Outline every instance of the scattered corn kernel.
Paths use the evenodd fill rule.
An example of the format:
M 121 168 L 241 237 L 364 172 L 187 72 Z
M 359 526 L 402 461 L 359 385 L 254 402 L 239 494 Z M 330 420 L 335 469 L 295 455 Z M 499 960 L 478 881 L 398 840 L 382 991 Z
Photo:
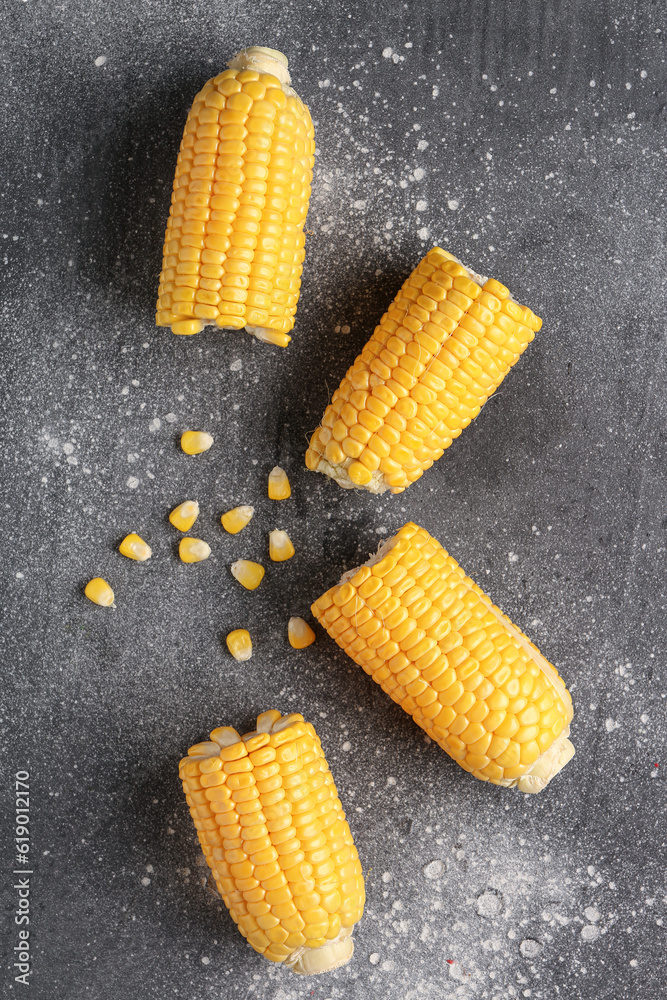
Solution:
M 286 531 L 275 529 L 269 533 L 269 552 L 271 560 L 277 562 L 287 561 L 295 555 L 295 549 Z
M 174 527 L 183 532 L 189 531 L 199 515 L 199 506 L 197 501 L 185 501 L 172 510 L 169 516 L 169 520 Z
M 244 629 L 237 629 L 232 631 L 227 635 L 226 642 L 229 651 L 236 661 L 246 661 L 250 659 L 252 655 L 252 641 L 249 632 Z
M 143 562 L 151 558 L 152 551 L 149 545 L 135 533 L 131 533 L 126 536 L 120 544 L 119 549 L 120 553 L 130 559 Z
M 206 432 L 192 431 L 185 431 L 181 437 L 181 448 L 186 454 L 193 455 L 202 453 L 210 449 L 214 441 L 213 436 Z
M 233 508 L 221 516 L 221 521 L 222 525 L 227 532 L 231 534 L 235 534 L 241 531 L 250 521 L 254 514 L 254 508 L 248 505 L 244 505 Z
M 114 592 L 108 583 L 103 578 L 94 578 L 86 585 L 84 593 L 87 598 L 92 602 L 100 606 L 105 607 L 114 606 Z
M 231 572 L 235 579 L 244 587 L 249 590 L 255 590 L 260 584 L 265 574 L 265 570 L 263 566 L 255 562 L 242 559 L 239 559 L 231 565 Z
M 290 617 L 288 624 L 288 637 L 290 645 L 295 649 L 302 649 L 311 645 L 315 640 L 315 633 L 305 620 L 300 617 Z
M 186 563 L 194 563 L 206 560 L 210 556 L 211 552 L 210 546 L 204 541 L 190 537 L 181 538 L 179 545 L 179 555 L 182 561 Z
M 274 709 L 258 715 L 255 729 L 242 737 L 232 726 L 221 726 L 210 732 L 210 739 L 192 746 L 179 765 L 179 774 L 201 846 L 223 900 L 248 943 L 266 958 L 302 975 L 322 973 L 343 966 L 353 954 L 352 929 L 362 916 L 365 899 L 364 876 L 348 823 L 317 732 L 298 712 L 283 717 Z
M 276 466 L 270 471 L 268 482 L 268 495 L 270 499 L 277 500 L 285 500 L 291 496 L 291 488 L 286 472 L 281 468 Z

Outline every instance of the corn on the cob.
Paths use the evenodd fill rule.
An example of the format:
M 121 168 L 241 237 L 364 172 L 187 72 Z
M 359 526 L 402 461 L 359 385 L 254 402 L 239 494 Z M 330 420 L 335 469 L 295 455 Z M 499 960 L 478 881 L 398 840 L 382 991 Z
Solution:
M 244 629 L 236 629 L 229 633 L 226 638 L 226 643 L 230 653 L 238 661 L 246 661 L 250 659 L 252 655 L 252 643 L 250 635 L 248 631 Z
M 232 564 L 230 568 L 233 576 L 245 589 L 254 590 L 259 586 L 265 574 L 265 570 L 262 565 L 249 560 L 239 559 Z
M 277 562 L 287 561 L 295 555 L 295 549 L 286 531 L 275 529 L 269 533 L 269 552 L 271 560 Z
M 338 644 L 451 756 L 479 779 L 529 792 L 539 792 L 575 753 L 568 737 L 573 713 L 571 697 L 556 670 L 465 573 L 439 543 L 416 525 L 408 522 L 368 563 L 345 574 L 342 580 L 314 603 L 311 611 Z
M 260 340 L 284 347 L 289 343 L 299 296 L 305 241 L 303 229 L 308 208 L 315 146 L 312 122 L 308 110 L 290 86 L 286 57 L 272 48 L 252 47 L 242 50 L 225 70 L 207 83 L 196 97 L 187 120 L 177 163 L 169 221 L 166 232 L 156 318 L 157 326 L 170 326 L 175 334 L 195 334 L 207 325 L 246 330 Z
M 254 507 L 247 505 L 243 505 L 232 509 L 221 516 L 221 521 L 222 525 L 227 532 L 231 534 L 239 533 L 250 521 L 254 514 Z
M 115 607 L 114 602 L 114 592 L 108 583 L 103 578 L 94 578 L 87 583 L 84 592 L 86 597 L 92 602 L 103 607 Z
M 503 284 L 476 275 L 443 249 L 433 248 L 407 279 L 365 347 L 343 379 L 312 438 L 306 454 L 306 467 L 332 477 L 342 488 L 363 488 L 374 493 L 400 493 L 423 474 L 472 420 L 541 327 L 541 320 L 527 307 L 516 304 Z
M 179 556 L 184 563 L 196 563 L 208 559 L 211 553 L 210 547 L 205 541 L 187 536 L 181 539 L 179 545 Z
M 316 637 L 313 630 L 303 618 L 294 616 L 289 619 L 288 626 L 288 640 L 293 649 L 302 649 L 308 647 L 314 642 Z
M 212 435 L 207 432 L 191 431 L 186 431 L 182 434 L 180 442 L 183 452 L 189 455 L 196 455 L 204 452 L 210 449 L 214 441 Z
M 169 516 L 170 523 L 180 531 L 185 532 L 189 531 L 199 515 L 199 506 L 197 501 L 185 501 L 172 510 Z
M 152 551 L 149 545 L 135 533 L 131 533 L 126 536 L 120 544 L 119 549 L 120 553 L 129 558 L 136 561 L 145 561 L 151 558 Z
M 300 974 L 319 974 L 346 964 L 353 952 L 352 930 L 364 911 L 365 891 L 360 863 L 338 794 L 314 728 L 297 713 L 282 717 L 277 710 L 258 715 L 256 730 L 241 737 L 232 727 L 222 727 L 210 733 L 211 741 L 192 746 L 178 768 L 202 849 L 224 902 L 242 934 L 256 951 Z
M 270 472 L 268 480 L 268 494 L 269 498 L 277 501 L 288 499 L 291 495 L 291 487 L 286 473 L 280 466 L 275 466 Z

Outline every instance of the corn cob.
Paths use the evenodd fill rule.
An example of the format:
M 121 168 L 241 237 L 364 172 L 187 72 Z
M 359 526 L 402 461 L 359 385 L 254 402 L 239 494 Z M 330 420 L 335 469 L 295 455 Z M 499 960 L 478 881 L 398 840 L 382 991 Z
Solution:
M 156 318 L 157 326 L 170 326 L 175 334 L 195 334 L 207 325 L 246 330 L 260 340 L 284 346 L 289 343 L 299 296 L 305 238 L 303 229 L 308 208 L 314 158 L 314 133 L 309 111 L 292 89 L 284 54 L 261 46 L 241 50 L 226 70 L 208 82 L 196 97 L 187 120 L 177 163 L 169 221 L 166 230 Z
M 476 275 L 445 250 L 436 247 L 429 252 L 405 282 L 368 343 L 344 377 L 312 438 L 306 454 L 307 468 L 327 474 L 344 488 L 361 487 L 373 493 L 400 493 L 424 473 L 480 411 L 542 324 L 529 308 L 516 304 L 503 284 Z
M 220 727 L 210 734 L 212 740 L 190 747 L 189 756 L 180 762 L 180 775 L 202 849 L 224 902 L 240 931 L 256 951 L 302 975 L 325 972 L 346 964 L 353 954 L 352 930 L 364 911 L 365 891 L 360 863 L 338 794 L 314 728 L 297 713 L 282 717 L 277 710 L 258 715 L 256 730 L 241 737 L 232 727 Z
M 312 605 L 312 613 L 335 640 L 436 742 L 467 771 L 484 781 L 529 792 L 539 792 L 575 753 L 568 736 L 573 713 L 571 698 L 555 668 L 464 572 L 433 537 L 413 523 L 407 523 L 394 537 L 381 545 L 376 558 L 347 574 Z

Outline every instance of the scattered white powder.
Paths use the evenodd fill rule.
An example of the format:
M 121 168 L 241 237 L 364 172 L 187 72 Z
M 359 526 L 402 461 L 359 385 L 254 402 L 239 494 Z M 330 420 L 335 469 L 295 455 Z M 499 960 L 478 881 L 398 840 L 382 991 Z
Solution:
M 430 862 L 422 868 L 422 872 L 425 878 L 432 880 L 440 878 L 445 870 L 445 866 L 442 860 L 437 859 Z
M 599 937 L 600 931 L 598 925 L 590 924 L 583 927 L 580 934 L 582 940 L 589 942 L 595 941 Z
M 480 916 L 490 918 L 499 914 L 502 908 L 502 896 L 498 892 L 491 890 L 486 890 L 477 898 L 476 911 Z
M 380 955 L 375 952 L 370 954 L 369 959 L 370 964 L 374 965 L 378 964 L 380 959 Z
M 243 367 L 243 363 L 241 359 L 237 358 L 232 361 L 229 366 L 230 371 L 236 372 L 241 371 Z
M 107 62 L 107 55 L 100 55 L 94 60 L 94 64 L 97 68 L 104 66 Z
M 585 908 L 584 913 L 587 920 L 592 923 L 595 923 L 600 920 L 601 915 L 599 911 L 596 906 L 590 906 Z
M 455 199 L 451 199 L 447 201 L 448 208 L 452 211 L 456 211 L 459 207 L 459 201 Z
M 521 942 L 519 950 L 524 957 L 531 958 L 537 957 L 543 949 L 543 945 L 539 942 L 533 939 L 526 939 Z
M 139 479 L 131 475 L 128 479 L 126 484 L 129 489 L 136 489 L 139 484 Z
M 620 722 L 611 718 L 607 718 L 605 721 L 605 728 L 608 733 L 610 733 L 619 728 L 620 728 Z
M 161 427 L 161 420 L 157 417 L 150 421 L 149 426 L 149 431 L 158 431 Z

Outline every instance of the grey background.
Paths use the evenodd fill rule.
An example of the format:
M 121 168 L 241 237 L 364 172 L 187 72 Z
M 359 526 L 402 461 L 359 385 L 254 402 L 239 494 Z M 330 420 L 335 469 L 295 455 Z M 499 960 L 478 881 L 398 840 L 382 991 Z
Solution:
M 257 2 L 8 2 L 3 13 L 3 163 L 1 243 L 3 276 L 2 685 L 3 998 L 22 995 L 13 981 L 12 780 L 17 768 L 32 772 L 32 996 L 42 998 L 215 998 L 436 1000 L 515 997 L 656 999 L 665 995 L 665 684 L 664 6 L 659 2 L 348 4 Z M 409 518 L 429 529 L 557 665 L 574 695 L 576 758 L 543 794 L 531 798 L 476 782 L 454 764 L 318 629 L 317 643 L 304 653 L 288 648 L 286 622 Z M 285 352 L 231 331 L 180 339 L 152 325 L 162 242 L 180 133 L 193 95 L 242 45 L 260 42 L 285 50 L 298 91 L 312 110 L 318 146 L 302 294 L 293 342 Z M 178 758 L 219 723 L 250 729 L 256 712 L 301 710 L 317 725 L 367 873 L 368 904 L 351 965 L 319 980 L 299 980 L 252 953 L 201 881 L 198 851 L 177 776 Z M 423 479 L 398 498 L 348 494 L 302 467 L 306 441 L 334 388 L 409 271 L 435 242 L 500 280 L 544 318 L 544 328 L 482 414 Z M 270 566 L 258 592 L 241 591 L 228 564 L 240 555 L 267 561 L 267 531 L 287 528 L 298 550 L 291 563 Z M 180 565 L 167 512 L 188 497 L 203 508 L 194 533 L 210 542 L 214 555 L 201 566 Z M 228 629 L 248 625 L 256 646 L 251 663 L 236 664 L 223 646 Z M 224 536 L 218 515 L 244 501 L 258 508 L 251 526 L 238 537 Z M 116 544 L 133 529 L 153 545 L 154 559 L 142 566 L 119 557 Z M 117 610 L 95 608 L 81 594 L 87 580 L 100 573 L 115 587 Z M 288 469 L 294 496 L 281 506 L 266 500 L 266 476 L 276 462 Z M 212 451 L 193 460 L 179 452 L 178 436 L 191 426 L 215 435 Z M 422 873 L 432 861 L 442 861 L 441 878 Z

